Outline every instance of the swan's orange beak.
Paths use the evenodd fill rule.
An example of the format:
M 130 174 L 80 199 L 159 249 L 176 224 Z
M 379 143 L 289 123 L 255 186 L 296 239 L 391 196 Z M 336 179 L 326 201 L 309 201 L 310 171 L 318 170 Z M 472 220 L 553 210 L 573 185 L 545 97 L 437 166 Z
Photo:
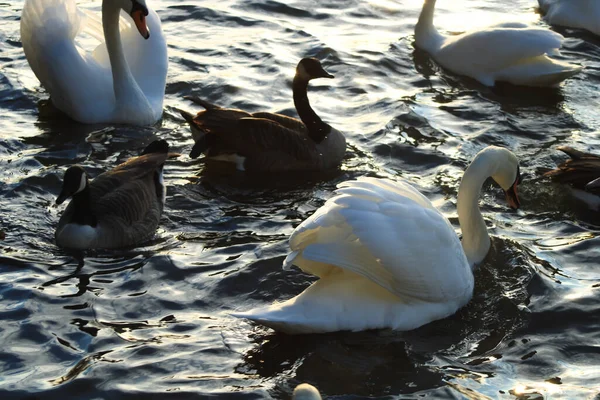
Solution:
M 144 39 L 148 39 L 150 35 L 148 28 L 146 24 L 145 17 L 143 10 L 139 9 L 135 9 L 131 14 L 131 18 L 132 17 L 139 32 L 144 38 Z
M 507 202 L 510 207 L 511 208 L 517 210 L 520 206 L 520 201 L 518 197 L 517 190 L 518 181 L 515 181 L 511 188 L 505 192 Z

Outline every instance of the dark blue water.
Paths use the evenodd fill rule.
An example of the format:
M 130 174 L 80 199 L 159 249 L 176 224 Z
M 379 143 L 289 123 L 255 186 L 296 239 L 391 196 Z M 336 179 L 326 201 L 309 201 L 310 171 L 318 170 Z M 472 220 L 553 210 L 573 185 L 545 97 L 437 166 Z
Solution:
M 188 398 L 202 396 L 287 399 L 298 382 L 311 382 L 328 397 L 455 398 L 597 398 L 600 379 L 600 216 L 577 200 L 568 188 L 548 182 L 540 173 L 565 159 L 555 148 L 561 144 L 600 153 L 599 116 L 600 39 L 587 33 L 559 29 L 566 37 L 564 58 L 585 67 L 584 72 L 554 90 L 533 90 L 502 86 L 492 89 L 445 72 L 413 46 L 412 33 L 422 1 L 299 0 L 291 2 L 227 0 L 216 2 L 147 0 L 160 14 L 169 45 L 170 64 L 163 121 L 155 127 L 87 126 L 39 113 L 38 102 L 48 97 L 27 65 L 20 43 L 19 24 L 22 1 L 0 3 L 0 125 L 0 397 L 5 398 Z M 510 212 L 498 187 L 485 185 L 480 206 L 492 234 L 492 251 L 477 273 L 474 299 L 454 316 L 410 332 L 377 331 L 289 337 L 229 316 L 228 312 L 286 299 L 300 293 L 314 278 L 297 271 L 281 271 L 290 232 L 329 198 L 337 183 L 362 175 L 410 179 L 456 224 L 456 193 L 462 172 L 477 151 L 490 144 L 507 146 L 517 154 L 525 180 L 521 187 L 522 210 Z M 337 79 L 312 85 L 309 94 L 314 109 L 348 138 L 348 153 L 339 172 L 324 176 L 252 177 L 205 169 L 203 164 L 187 157 L 194 141 L 176 109 L 197 110 L 182 97 L 193 93 L 224 106 L 295 114 L 291 97 L 291 81 L 296 63 L 304 56 L 317 56 Z M 65 168 L 75 163 L 83 164 L 92 176 L 133 156 L 155 138 L 166 138 L 174 150 L 185 154 L 166 166 L 167 204 L 156 238 L 143 246 L 123 251 L 76 253 L 61 250 L 53 244 L 54 227 L 64 206 L 54 206 Z M 439 1 L 436 23 L 441 30 L 455 32 L 503 19 L 526 21 L 544 26 L 531 1 Z

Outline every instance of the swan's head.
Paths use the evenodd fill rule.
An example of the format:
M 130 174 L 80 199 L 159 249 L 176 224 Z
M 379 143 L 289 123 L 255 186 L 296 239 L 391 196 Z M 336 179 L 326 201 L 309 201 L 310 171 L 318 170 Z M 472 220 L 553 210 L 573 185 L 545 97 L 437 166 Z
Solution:
M 293 393 L 292 400 L 321 400 L 322 398 L 318 390 L 313 386 L 304 382 L 303 384 L 298 385 L 295 389 Z
M 504 148 L 494 146 L 490 146 L 482 151 L 492 154 L 496 162 L 496 170 L 491 176 L 502 188 L 505 192 L 507 202 L 511 208 L 516 209 L 520 208 L 520 203 L 517 192 L 518 185 L 523 181 L 520 173 L 520 169 L 517 157 L 509 150 Z
M 88 177 L 85 171 L 81 166 L 76 165 L 67 169 L 64 176 L 62 189 L 56 201 L 56 205 L 63 203 L 66 199 L 79 193 L 83 191 L 88 185 Z
M 145 0 L 120 0 L 121 8 L 131 16 L 139 32 L 144 39 L 148 39 L 150 35 L 146 22 L 145 18 L 148 14 L 148 9 Z
M 296 76 L 301 79 L 307 81 L 317 78 L 334 78 L 334 76 L 326 72 L 318 59 L 314 58 L 303 58 L 298 64 L 296 70 Z

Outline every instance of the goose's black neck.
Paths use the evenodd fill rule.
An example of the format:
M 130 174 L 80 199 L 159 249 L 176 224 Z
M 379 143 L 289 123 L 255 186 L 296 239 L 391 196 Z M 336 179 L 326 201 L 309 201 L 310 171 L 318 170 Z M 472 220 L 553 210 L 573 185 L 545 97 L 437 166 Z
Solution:
M 318 143 L 322 142 L 331 131 L 331 127 L 327 124 L 323 122 L 311 107 L 307 96 L 308 80 L 301 78 L 296 75 L 293 81 L 293 98 L 296 109 L 300 118 L 307 128 L 309 137 L 315 142 Z
M 97 219 L 91 208 L 91 198 L 89 186 L 86 186 L 84 190 L 80 192 L 73 195 L 72 201 L 74 204 L 74 213 L 73 217 L 72 222 L 81 225 L 89 225 L 96 228 L 97 223 Z

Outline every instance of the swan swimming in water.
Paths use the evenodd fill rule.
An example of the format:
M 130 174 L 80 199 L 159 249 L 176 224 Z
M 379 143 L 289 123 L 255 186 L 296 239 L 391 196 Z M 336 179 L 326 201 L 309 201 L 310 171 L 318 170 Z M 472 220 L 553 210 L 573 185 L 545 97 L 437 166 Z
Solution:
M 597 0 L 538 0 L 540 8 L 545 14 L 545 19 L 549 24 L 568 27 L 584 29 L 600 36 L 600 2 Z
M 437 31 L 433 24 L 434 9 L 436 0 L 425 0 L 420 16 L 415 28 L 415 46 L 429 53 L 434 60 L 445 68 L 457 74 L 470 77 L 487 86 L 494 86 L 497 81 L 505 81 L 516 85 L 533 86 L 554 86 L 579 72 L 582 68 L 564 62 L 551 59 L 548 55 L 557 54 L 564 38 L 559 34 L 543 28 L 536 28 L 520 23 L 504 23 L 452 36 L 444 36 Z
M 102 0 L 102 20 L 94 13 L 77 7 L 75 0 L 25 0 L 21 21 L 21 38 L 25 54 L 32 70 L 50 95 L 53 105 L 74 120 L 84 123 L 119 123 L 135 125 L 151 125 L 161 118 L 168 62 L 166 41 L 162 33 L 160 20 L 157 14 L 147 6 L 145 0 Z M 85 52 L 77 41 L 77 36 L 84 33 L 96 38 L 100 43 L 93 52 Z M 120 15 L 122 10 L 127 14 L 127 19 L 135 24 L 136 29 Z
M 463 237 L 461 243 L 451 224 L 430 201 L 406 181 L 394 182 L 386 179 L 364 178 L 342 183 L 332 198 L 293 231 L 289 241 L 292 252 L 284 260 L 284 270 L 296 265 L 304 271 L 320 278 L 299 295 L 289 300 L 253 310 L 232 314 L 287 333 L 315 333 L 345 330 L 355 331 L 383 328 L 410 330 L 453 314 L 472 298 L 474 284 L 473 269 L 488 253 L 490 241 L 486 226 L 478 206 L 478 199 L 482 185 L 490 175 L 504 190 L 509 204 L 514 209 L 520 206 L 516 188 L 521 179 L 517 157 L 507 149 L 491 146 L 479 152 L 463 175 L 458 194 L 458 215 Z

